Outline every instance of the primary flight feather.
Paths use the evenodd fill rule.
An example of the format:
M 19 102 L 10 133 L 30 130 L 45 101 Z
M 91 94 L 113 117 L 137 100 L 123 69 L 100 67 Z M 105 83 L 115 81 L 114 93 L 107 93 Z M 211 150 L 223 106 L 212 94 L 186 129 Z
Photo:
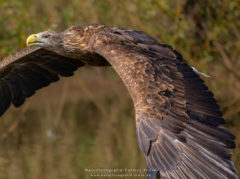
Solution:
M 27 97 L 31 96 L 39 89 L 59 80 L 59 76 L 72 76 L 74 71 L 78 68 L 85 65 L 102 66 L 112 66 L 120 76 L 127 87 L 134 103 L 136 119 L 136 130 L 139 146 L 145 155 L 151 179 L 155 174 L 159 178 L 237 178 L 237 172 L 231 160 L 231 149 L 235 147 L 233 134 L 226 129 L 218 125 L 225 123 L 221 112 L 215 99 L 202 80 L 185 61 L 180 54 L 169 46 L 161 44 L 156 40 L 142 32 L 117 28 L 113 28 L 102 25 L 86 25 L 84 26 L 74 26 L 62 32 L 47 31 L 29 36 L 27 40 L 27 47 L 14 54 L 3 59 L 0 63 L 0 116 L 5 112 L 11 103 L 17 107 L 21 106 Z

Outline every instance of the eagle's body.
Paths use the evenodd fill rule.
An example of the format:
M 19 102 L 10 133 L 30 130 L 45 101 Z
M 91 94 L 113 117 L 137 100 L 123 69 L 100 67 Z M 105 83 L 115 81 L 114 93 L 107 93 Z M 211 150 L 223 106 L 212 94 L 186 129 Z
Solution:
M 215 99 L 198 75 L 188 66 L 180 54 L 167 45 L 160 44 L 154 39 L 141 32 L 109 27 L 101 25 L 87 25 L 85 26 L 74 26 L 60 33 L 46 31 L 38 34 L 31 35 L 27 40 L 27 44 L 34 47 L 28 47 L 4 59 L 0 63 L 0 115 L 2 115 L 12 102 L 17 107 L 24 103 L 25 98 L 33 95 L 36 90 L 45 86 L 52 82 L 59 80 L 59 76 L 71 76 L 77 68 L 85 65 L 102 66 L 112 66 L 120 76 L 127 87 L 133 100 L 136 114 L 136 127 L 139 146 L 144 153 L 150 170 L 159 177 L 168 178 L 237 178 L 237 173 L 231 160 L 231 153 L 230 149 L 235 147 L 234 136 L 226 129 L 219 127 L 224 121 Z

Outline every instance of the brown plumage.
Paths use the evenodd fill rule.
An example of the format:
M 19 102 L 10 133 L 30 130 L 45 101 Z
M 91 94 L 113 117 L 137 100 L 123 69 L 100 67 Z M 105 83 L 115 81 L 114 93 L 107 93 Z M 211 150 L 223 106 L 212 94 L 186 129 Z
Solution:
M 30 36 L 27 41 L 27 45 L 32 45 L 0 61 L 0 116 L 4 113 L 12 102 L 17 108 L 24 102 L 26 98 L 32 96 L 36 90 L 48 85 L 52 82 L 58 81 L 60 76 L 71 76 L 76 69 L 86 64 L 97 66 L 112 66 L 120 76 L 130 93 L 134 103 L 136 114 L 136 129 L 139 146 L 144 153 L 151 174 L 150 179 L 154 176 L 166 178 L 237 178 L 237 172 L 231 160 L 231 149 L 235 147 L 234 136 L 226 129 L 218 126 L 224 122 L 222 114 L 216 101 L 211 93 L 197 74 L 186 63 L 180 54 L 167 45 L 160 44 L 154 39 L 138 31 L 127 30 L 119 28 L 112 28 L 101 25 L 88 25 L 84 26 L 74 26 L 60 33 L 48 31 Z

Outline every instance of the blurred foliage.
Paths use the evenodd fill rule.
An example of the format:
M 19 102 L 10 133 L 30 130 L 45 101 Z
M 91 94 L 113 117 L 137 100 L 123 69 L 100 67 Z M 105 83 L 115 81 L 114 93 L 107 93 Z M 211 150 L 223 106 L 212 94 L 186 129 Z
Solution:
M 0 121 L 0 179 L 75 178 L 90 178 L 89 174 L 83 171 L 87 168 L 146 168 L 144 156 L 140 151 L 136 141 L 133 105 L 127 91 L 119 78 L 111 68 L 89 68 L 80 69 L 73 78 L 63 80 L 40 91 L 33 97 L 27 100 L 26 104 L 19 109 L 11 108 Z M 234 151 L 233 159 L 239 172 L 240 170 L 240 77 L 240 63 L 239 59 L 240 49 L 240 1 L 224 0 L 220 1 L 196 0 L 180 0 L 176 1 L 170 0 L 127 0 L 123 1 L 113 0 L 68 0 L 50 0 L 46 1 L 38 0 L 0 0 L 0 59 L 24 47 L 26 37 L 30 34 L 49 29 L 61 31 L 73 25 L 96 23 L 139 30 L 143 31 L 159 40 L 159 42 L 169 44 L 179 51 L 191 65 L 212 76 L 205 80 L 221 106 L 226 120 L 226 125 L 236 136 L 237 147 Z

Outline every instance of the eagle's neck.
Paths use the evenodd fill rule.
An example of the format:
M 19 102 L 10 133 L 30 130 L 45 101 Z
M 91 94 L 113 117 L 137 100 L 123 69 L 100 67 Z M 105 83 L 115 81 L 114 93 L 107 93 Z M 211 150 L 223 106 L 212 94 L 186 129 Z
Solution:
M 88 42 L 91 37 L 94 33 L 94 32 L 89 30 L 89 26 L 87 29 L 87 26 L 84 26 L 80 28 L 75 28 L 73 27 L 63 32 L 62 37 L 62 46 L 61 50 L 57 53 L 61 55 L 66 57 L 80 60 L 85 63 L 89 65 L 96 66 L 108 66 L 110 65 L 103 57 L 96 53 L 91 50 L 93 49 L 88 46 Z

